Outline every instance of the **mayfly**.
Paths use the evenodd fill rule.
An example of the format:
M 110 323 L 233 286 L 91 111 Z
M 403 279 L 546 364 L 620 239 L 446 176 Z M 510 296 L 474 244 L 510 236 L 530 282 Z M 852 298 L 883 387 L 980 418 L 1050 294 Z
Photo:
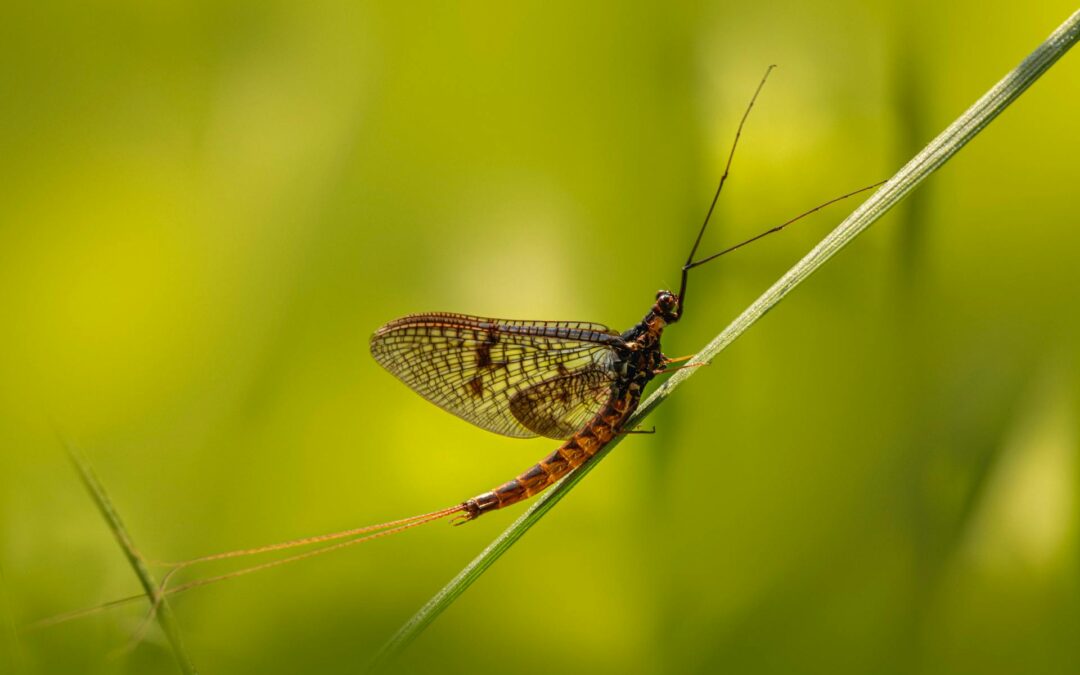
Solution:
M 520 475 L 491 490 L 444 509 L 391 522 L 258 547 L 205 556 L 170 564 L 156 598 L 342 548 L 451 516 L 457 525 L 532 497 L 590 460 L 617 435 L 636 431 L 625 428 L 650 381 L 690 357 L 671 359 L 661 351 L 663 330 L 683 318 L 689 271 L 783 228 L 831 204 L 881 185 L 873 184 L 828 201 L 762 233 L 706 257 L 695 258 L 726 181 L 744 125 L 773 67 L 768 67 L 741 118 L 722 175 L 683 267 L 678 292 L 660 290 L 644 319 L 621 334 L 598 323 L 507 320 L 448 313 L 412 314 L 388 323 L 375 331 L 370 341 L 371 354 L 380 365 L 426 399 L 476 426 L 507 436 L 521 438 L 541 436 L 562 441 L 559 447 Z M 173 575 L 189 565 L 325 543 L 323 547 L 222 574 L 167 587 Z M 99 610 L 105 606 L 46 619 L 41 626 Z M 137 599 L 133 597 L 107 604 L 114 605 Z

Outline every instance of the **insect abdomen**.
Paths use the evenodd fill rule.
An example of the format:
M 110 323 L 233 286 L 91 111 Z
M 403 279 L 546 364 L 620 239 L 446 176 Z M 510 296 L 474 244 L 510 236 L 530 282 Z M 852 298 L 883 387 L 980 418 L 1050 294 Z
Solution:
M 588 424 L 548 456 L 520 475 L 489 492 L 484 493 L 465 502 L 464 507 L 467 520 L 472 520 L 487 512 L 509 506 L 537 494 L 558 481 L 571 471 L 585 463 L 610 442 L 637 404 L 637 396 L 628 394 L 604 407 Z

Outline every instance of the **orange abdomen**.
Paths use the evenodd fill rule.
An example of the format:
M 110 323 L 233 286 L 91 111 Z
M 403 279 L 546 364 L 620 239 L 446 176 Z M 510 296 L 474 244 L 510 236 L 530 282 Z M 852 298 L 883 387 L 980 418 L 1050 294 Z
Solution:
M 638 394 L 628 392 L 620 397 L 614 397 L 584 427 L 548 456 L 517 477 L 492 490 L 466 501 L 463 505 L 467 520 L 475 519 L 484 513 L 511 505 L 537 494 L 558 481 L 574 469 L 588 461 L 618 434 L 626 420 L 636 407 L 640 398 Z

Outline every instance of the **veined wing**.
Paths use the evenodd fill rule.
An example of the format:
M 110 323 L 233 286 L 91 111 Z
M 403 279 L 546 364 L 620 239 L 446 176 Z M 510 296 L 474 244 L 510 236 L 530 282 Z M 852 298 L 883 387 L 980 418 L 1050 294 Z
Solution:
M 510 410 L 514 417 L 525 427 L 542 436 L 559 439 L 568 438 L 583 427 L 598 411 L 610 397 L 613 372 L 594 367 L 587 367 L 572 373 L 543 381 L 519 392 L 510 399 Z
M 449 313 L 413 314 L 388 323 L 376 331 L 370 341 L 371 354 L 383 367 L 434 404 L 480 427 L 507 436 L 526 438 L 542 434 L 555 438 L 566 438 L 577 429 L 564 433 L 565 424 L 532 416 L 527 425 L 511 411 L 511 400 L 542 383 L 588 370 L 590 386 L 554 388 L 550 393 L 566 396 L 564 407 L 584 406 L 595 413 L 601 407 L 614 376 L 614 345 L 622 343 L 620 336 L 604 326 L 596 323 L 501 320 Z

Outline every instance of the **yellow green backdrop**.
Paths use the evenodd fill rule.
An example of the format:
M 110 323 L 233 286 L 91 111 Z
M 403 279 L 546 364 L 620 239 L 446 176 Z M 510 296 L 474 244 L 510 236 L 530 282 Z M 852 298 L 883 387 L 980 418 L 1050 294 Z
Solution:
M 8 2 L 0 13 L 0 286 L 0 672 L 173 673 L 177 667 L 156 628 L 131 648 L 145 605 L 130 606 L 29 634 L 10 627 L 139 591 L 135 578 L 64 455 L 58 433 L 86 451 L 146 557 L 167 561 L 387 520 L 451 505 L 508 479 L 551 450 L 551 441 L 514 441 L 480 431 L 436 409 L 380 370 L 367 354 L 367 338 L 378 325 L 407 312 L 438 310 L 515 318 L 594 320 L 622 329 L 641 318 L 658 288 L 677 286 L 679 266 L 718 177 L 739 115 L 766 65 L 780 65 L 754 110 L 705 251 L 744 238 L 838 194 L 888 176 L 1076 9 L 1068 2 L 778 2 L 680 3 Z M 650 419 L 657 433 L 628 440 L 425 633 L 396 666 L 408 673 L 1068 673 L 1080 668 L 1079 514 L 1080 221 L 1080 54 L 1069 55 L 930 181 L 684 387 Z M 201 673 L 357 673 L 390 634 L 517 515 L 520 508 L 457 529 L 440 525 L 175 597 L 174 612 Z M 828 211 L 696 273 L 685 319 L 664 337 L 669 355 L 693 353 L 838 221 L 854 203 Z

